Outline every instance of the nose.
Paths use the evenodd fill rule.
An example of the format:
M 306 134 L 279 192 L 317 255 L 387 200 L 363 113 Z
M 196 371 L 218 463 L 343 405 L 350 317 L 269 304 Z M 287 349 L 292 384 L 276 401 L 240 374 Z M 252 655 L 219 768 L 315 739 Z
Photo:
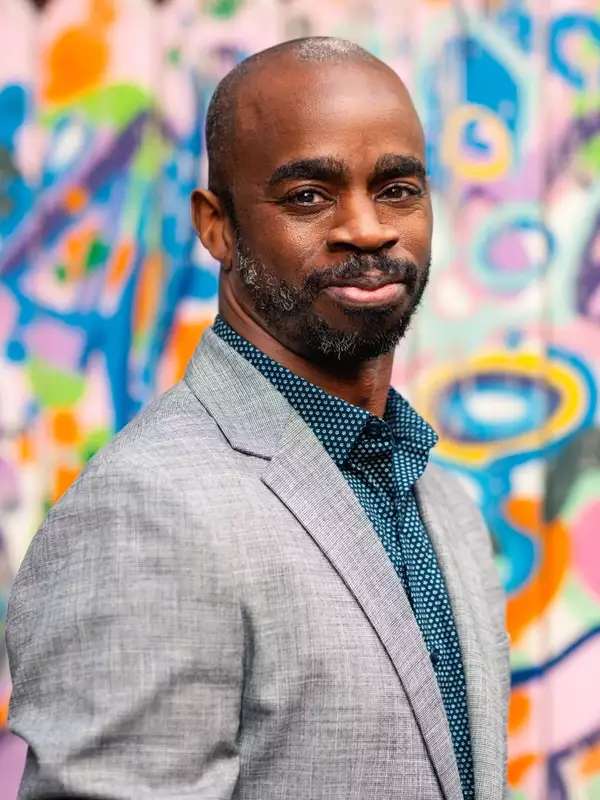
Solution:
M 327 246 L 331 251 L 352 250 L 364 252 L 373 252 L 393 247 L 399 241 L 399 232 L 395 227 L 381 220 L 378 215 L 375 202 L 367 196 L 360 198 L 354 198 L 350 201 L 339 206 L 327 238 Z

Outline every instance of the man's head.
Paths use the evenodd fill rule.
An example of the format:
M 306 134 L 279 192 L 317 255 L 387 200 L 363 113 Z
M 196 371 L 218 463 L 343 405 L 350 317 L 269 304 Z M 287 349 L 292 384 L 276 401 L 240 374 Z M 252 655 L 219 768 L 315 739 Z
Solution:
M 425 173 L 423 132 L 406 88 L 392 70 L 353 43 L 323 37 L 290 41 L 250 57 L 225 77 L 213 96 L 207 115 L 207 143 L 209 159 L 209 189 L 193 193 L 194 221 L 204 243 L 222 265 L 220 305 L 226 316 L 249 317 L 288 349 L 314 360 L 356 361 L 375 357 L 392 349 L 403 334 L 425 286 L 429 267 L 432 217 Z

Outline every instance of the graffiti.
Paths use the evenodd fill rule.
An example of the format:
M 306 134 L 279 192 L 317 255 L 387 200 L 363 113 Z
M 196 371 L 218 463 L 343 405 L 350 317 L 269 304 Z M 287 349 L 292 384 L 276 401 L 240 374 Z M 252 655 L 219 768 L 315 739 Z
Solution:
M 202 130 L 207 102 L 219 78 L 247 54 L 296 35 L 325 34 L 351 37 L 393 65 L 409 82 L 425 125 L 436 224 L 431 282 L 414 328 L 399 350 L 393 381 L 410 396 L 442 435 L 435 458 L 457 473 L 479 505 L 494 538 L 499 569 L 508 593 L 507 623 L 512 643 L 513 689 L 510 713 L 509 782 L 514 800 L 600 796 L 600 701 L 595 682 L 600 663 L 600 423 L 597 400 L 600 362 L 600 17 L 592 0 L 560 0 L 548 5 L 525 0 L 422 0 L 417 4 L 354 0 L 314 3 L 285 0 L 146 0 L 56 0 L 27 3 L 8 0 L 0 33 L 0 424 L 0 620 L 4 620 L 10 580 L 44 514 L 73 481 L 89 458 L 154 395 L 176 382 L 216 307 L 217 267 L 194 237 L 189 218 L 189 194 L 206 172 Z M 15 784 L 23 757 L 17 741 L 4 732 L 10 685 L 4 656 L 0 654 L 0 764 L 12 765 Z M 402 15 L 410 8 L 409 30 Z

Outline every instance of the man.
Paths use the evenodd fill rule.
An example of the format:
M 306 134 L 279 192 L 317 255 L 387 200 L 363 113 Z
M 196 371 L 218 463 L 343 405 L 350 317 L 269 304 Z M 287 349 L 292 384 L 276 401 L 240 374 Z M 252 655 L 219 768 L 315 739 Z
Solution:
M 419 798 L 498 800 L 503 796 L 508 672 L 501 592 L 494 571 L 488 533 L 456 482 L 426 462 L 436 434 L 389 385 L 394 350 L 428 281 L 432 216 L 425 171 L 423 133 L 408 93 L 392 70 L 350 42 L 313 38 L 285 43 L 250 58 L 223 79 L 206 117 L 210 189 L 193 193 L 193 219 L 204 244 L 221 265 L 220 314 L 193 357 L 184 380 L 143 412 L 90 465 L 35 537 L 13 589 L 8 633 L 14 689 L 11 717 L 13 730 L 29 743 L 22 798 L 240 798 L 244 800 L 379 800 Z

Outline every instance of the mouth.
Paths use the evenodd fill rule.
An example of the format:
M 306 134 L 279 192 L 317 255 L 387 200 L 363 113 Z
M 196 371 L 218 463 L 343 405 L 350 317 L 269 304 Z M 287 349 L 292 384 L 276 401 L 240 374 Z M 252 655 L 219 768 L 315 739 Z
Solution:
M 340 281 L 324 289 L 325 293 L 335 300 L 345 305 L 374 307 L 391 305 L 402 299 L 406 294 L 406 288 L 405 284 L 397 280 L 386 279 L 381 276 L 372 276 L 366 275 L 359 278 L 346 281 Z

